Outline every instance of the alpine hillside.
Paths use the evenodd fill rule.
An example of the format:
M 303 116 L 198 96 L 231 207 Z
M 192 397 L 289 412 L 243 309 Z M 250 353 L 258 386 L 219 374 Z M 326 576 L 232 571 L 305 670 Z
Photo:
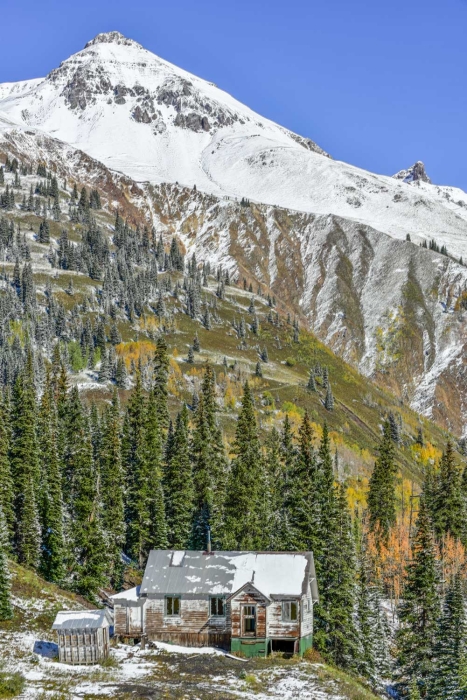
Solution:
M 99 188 L 109 211 L 120 207 L 122 195 L 135 213 L 165 236 L 177 235 L 187 252 L 264 286 L 300 315 L 323 341 L 366 374 L 384 384 L 418 410 L 462 435 L 467 414 L 467 379 L 464 366 L 466 340 L 467 270 L 462 261 L 467 257 L 467 194 L 455 188 L 432 185 L 421 162 L 393 177 L 373 174 L 333 159 L 310 139 L 299 136 L 251 111 L 219 88 L 170 64 L 115 31 L 99 35 L 44 78 L 0 85 L 0 148 L 9 155 L 69 177 L 79 166 L 80 181 Z

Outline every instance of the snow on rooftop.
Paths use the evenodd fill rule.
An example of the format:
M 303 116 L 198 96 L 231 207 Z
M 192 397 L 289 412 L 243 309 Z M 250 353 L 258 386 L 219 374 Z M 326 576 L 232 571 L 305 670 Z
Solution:
M 177 550 L 173 552 L 171 563 L 171 566 L 181 566 L 185 555 L 185 550 Z
M 126 590 L 121 591 L 121 592 L 111 596 L 112 600 L 138 601 L 139 597 L 140 591 L 140 585 Z
M 306 588 L 308 576 L 312 581 L 315 577 L 312 553 L 238 552 L 214 552 L 209 554 L 199 551 L 174 552 L 170 550 L 152 550 L 149 556 L 141 588 L 141 594 L 165 594 L 169 593 L 190 594 L 230 595 L 242 588 L 245 584 L 250 583 L 266 597 L 287 595 L 299 597 Z M 312 594 L 317 598 L 317 590 Z M 174 557 L 178 564 L 173 565 Z
M 111 613 L 106 609 L 100 610 L 65 611 L 58 612 L 51 628 L 56 630 L 63 629 L 89 629 L 110 626 L 112 619 Z

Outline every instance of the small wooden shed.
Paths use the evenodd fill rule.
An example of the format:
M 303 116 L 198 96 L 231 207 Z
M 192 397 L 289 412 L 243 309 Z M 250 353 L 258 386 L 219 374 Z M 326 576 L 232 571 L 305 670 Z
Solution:
M 113 627 L 113 620 L 111 612 L 105 608 L 101 610 L 66 611 L 58 612 L 52 627 L 57 632 L 58 638 L 59 662 L 71 664 L 95 664 L 107 657 L 109 653 L 111 628 Z

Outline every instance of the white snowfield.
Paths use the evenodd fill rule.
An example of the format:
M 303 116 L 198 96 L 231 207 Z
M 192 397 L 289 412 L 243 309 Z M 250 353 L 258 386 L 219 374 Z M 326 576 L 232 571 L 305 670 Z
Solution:
M 174 182 L 218 195 L 241 197 L 298 211 L 320 214 L 334 214 L 366 224 L 395 238 L 405 238 L 408 233 L 415 242 L 433 237 L 453 254 L 467 256 L 467 194 L 458 189 L 422 183 L 410 185 L 400 180 L 370 173 L 330 158 L 315 144 L 257 114 L 214 85 L 168 63 L 117 32 L 99 35 L 82 50 L 65 61 L 45 78 L 0 85 L 0 129 L 8 127 L 2 117 L 26 129 L 38 129 L 77 148 L 137 181 L 154 183 Z

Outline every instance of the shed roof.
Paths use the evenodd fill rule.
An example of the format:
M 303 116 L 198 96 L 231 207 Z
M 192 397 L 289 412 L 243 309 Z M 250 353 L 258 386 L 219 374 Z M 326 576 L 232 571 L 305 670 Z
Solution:
M 313 599 L 317 601 L 318 595 L 313 556 L 312 552 L 287 552 L 221 551 L 208 553 L 201 551 L 165 550 L 152 550 L 149 555 L 140 591 L 140 595 L 163 594 L 188 594 L 231 595 L 250 582 L 259 591 L 269 598 L 276 596 L 287 596 L 298 597 L 306 593 L 310 581 Z
M 121 601 L 129 601 L 131 602 L 138 601 L 140 596 L 140 588 L 139 584 L 138 586 L 128 589 L 124 590 L 119 593 L 115 594 L 111 596 L 112 600 Z
M 69 611 L 61 611 L 57 613 L 52 629 L 58 630 L 89 629 L 94 629 L 111 626 L 113 622 L 112 616 L 108 609 L 103 609 L 99 610 Z

